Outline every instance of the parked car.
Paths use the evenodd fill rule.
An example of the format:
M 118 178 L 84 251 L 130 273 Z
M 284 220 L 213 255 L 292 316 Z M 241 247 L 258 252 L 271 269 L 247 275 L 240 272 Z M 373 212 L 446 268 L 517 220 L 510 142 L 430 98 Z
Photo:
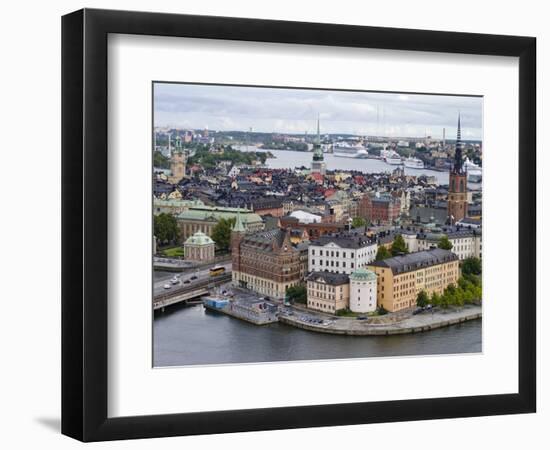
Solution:
M 171 287 L 171 285 L 169 284 L 164 284 L 163 288 L 166 289 L 170 289 Z
M 194 275 L 189 278 L 192 280 L 196 280 L 197 278 L 198 277 Z
M 190 282 L 190 280 L 186 280 L 185 279 L 184 284 L 189 284 Z

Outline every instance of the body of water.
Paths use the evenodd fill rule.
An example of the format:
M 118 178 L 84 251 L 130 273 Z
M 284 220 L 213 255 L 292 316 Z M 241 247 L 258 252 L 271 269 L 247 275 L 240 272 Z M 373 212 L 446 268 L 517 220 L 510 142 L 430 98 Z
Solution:
M 336 156 L 327 152 L 324 157 L 328 170 L 357 170 L 366 173 L 391 173 L 399 166 L 387 164 L 383 160 L 373 159 L 359 159 Z M 310 167 L 312 158 L 311 152 L 259 149 L 253 146 L 237 146 L 234 148 L 244 151 L 270 152 L 276 157 L 267 159 L 266 164 L 269 167 L 275 169 L 293 169 L 297 167 Z M 448 184 L 448 171 L 443 172 L 425 169 L 417 169 L 405 168 L 405 174 L 417 176 L 421 175 L 433 176 L 437 179 L 439 184 Z
M 153 326 L 154 363 L 155 367 L 213 364 L 288 361 L 330 359 L 446 354 L 481 352 L 481 320 L 476 320 L 424 333 L 405 335 L 360 337 L 332 335 L 306 331 L 279 323 L 261 326 L 257 326 L 219 313 L 205 310 L 201 304 L 194 306 L 178 306 L 167 308 L 165 312 L 156 314 Z

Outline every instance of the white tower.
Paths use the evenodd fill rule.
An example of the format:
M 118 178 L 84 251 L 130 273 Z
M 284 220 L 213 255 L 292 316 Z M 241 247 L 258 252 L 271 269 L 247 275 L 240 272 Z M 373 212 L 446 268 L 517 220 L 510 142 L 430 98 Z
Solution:
M 359 268 L 349 276 L 350 282 L 350 309 L 352 312 L 363 313 L 374 312 L 377 307 L 377 278 L 375 273 L 364 268 Z

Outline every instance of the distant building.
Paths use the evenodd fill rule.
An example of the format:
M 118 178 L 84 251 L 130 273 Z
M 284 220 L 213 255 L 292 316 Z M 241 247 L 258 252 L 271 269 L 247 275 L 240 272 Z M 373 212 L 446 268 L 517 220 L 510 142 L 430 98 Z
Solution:
M 347 275 L 327 272 L 312 272 L 307 278 L 307 308 L 333 314 L 337 311 L 348 308 L 349 304 L 349 279 Z
M 159 199 L 155 198 L 153 201 L 153 211 L 154 215 L 158 215 L 162 213 L 177 215 L 193 207 L 201 207 L 206 205 L 200 200 L 192 200 L 170 199 Z
M 482 250 L 482 234 L 481 229 L 473 229 L 457 227 L 447 227 L 440 230 L 429 232 L 422 232 L 417 235 L 417 250 L 425 250 L 436 247 L 442 237 L 446 236 L 452 245 L 451 251 L 457 255 L 460 261 L 472 257 L 481 258 Z M 415 250 L 409 248 L 410 252 Z
M 288 215 L 280 218 L 280 223 L 281 227 L 285 228 L 302 229 L 306 230 L 310 240 L 316 239 L 323 235 L 337 233 L 345 230 L 346 226 L 344 223 L 307 223 L 301 222 L 295 217 Z
M 254 212 L 260 216 L 269 215 L 273 217 L 279 217 L 283 216 L 283 204 L 282 200 L 275 198 L 260 198 L 252 201 L 251 206 Z
M 375 259 L 377 251 L 377 244 L 366 236 L 341 233 L 337 235 L 330 235 L 322 236 L 309 244 L 309 259 L 308 264 L 310 271 L 324 271 L 338 273 L 350 274 L 357 269 L 366 266 Z
M 390 195 L 376 195 L 372 196 L 368 194 L 361 198 L 358 205 L 358 216 L 365 218 L 368 222 L 375 223 L 391 223 L 399 217 L 401 210 L 401 203 L 400 198 L 396 198 Z
M 439 249 L 433 249 L 394 257 L 372 263 L 367 267 L 377 274 L 377 304 L 392 312 L 398 311 L 415 306 L 418 293 L 423 290 L 430 296 L 434 291 L 441 295 L 448 285 L 457 283 L 459 276 L 459 263 L 458 256 L 450 251 Z
M 199 230 L 184 242 L 184 258 L 187 260 L 199 262 L 210 262 L 214 260 L 215 256 L 215 243 L 211 238 Z
M 260 294 L 279 299 L 283 299 L 288 288 L 301 282 L 304 271 L 303 265 L 302 251 L 291 244 L 290 232 L 282 229 L 276 229 L 248 234 L 239 214 L 233 229 L 231 242 L 232 256 L 232 280 L 234 285 L 253 290 Z
M 366 313 L 375 311 L 377 307 L 377 277 L 374 272 L 365 268 L 359 268 L 349 276 L 350 284 L 349 309 L 353 312 L 362 313 Z

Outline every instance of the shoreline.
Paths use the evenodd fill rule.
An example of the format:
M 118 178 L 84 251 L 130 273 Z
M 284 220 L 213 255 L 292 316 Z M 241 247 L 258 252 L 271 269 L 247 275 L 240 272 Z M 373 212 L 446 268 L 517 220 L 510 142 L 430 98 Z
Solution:
M 479 306 L 469 306 L 459 310 L 443 312 L 439 311 L 433 314 L 427 313 L 419 314 L 415 316 L 411 316 L 401 321 L 389 324 L 370 324 L 354 319 L 349 319 L 339 318 L 329 325 L 324 325 L 307 323 L 294 316 L 279 316 L 279 322 L 291 326 L 305 330 L 319 333 L 354 336 L 379 336 L 422 333 L 462 323 L 468 321 L 482 319 L 482 308 Z

